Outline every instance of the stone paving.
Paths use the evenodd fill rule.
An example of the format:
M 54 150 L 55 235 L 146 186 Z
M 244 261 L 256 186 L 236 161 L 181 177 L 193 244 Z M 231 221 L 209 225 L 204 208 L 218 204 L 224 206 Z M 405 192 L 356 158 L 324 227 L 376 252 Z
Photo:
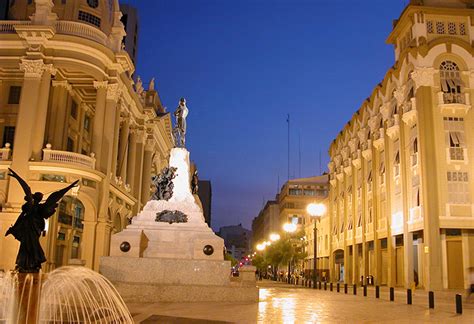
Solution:
M 381 289 L 380 299 L 376 299 L 374 290 L 369 288 L 367 297 L 363 296 L 361 287 L 354 296 L 350 288 L 346 296 L 341 285 L 341 292 L 329 291 L 329 285 L 326 291 L 284 284 L 279 282 L 259 281 L 260 295 L 260 303 L 167 303 L 147 304 L 129 303 L 128 305 L 136 323 L 188 323 L 192 324 L 211 323 L 328 323 L 357 322 L 374 323 L 387 322 L 408 323 L 421 322 L 444 323 L 474 323 L 474 310 L 473 295 L 468 302 L 463 297 L 463 314 L 459 315 L 455 313 L 454 293 L 450 299 L 450 292 L 444 292 L 435 298 L 435 309 L 428 309 L 426 293 L 422 291 L 415 291 L 413 297 L 413 305 L 406 305 L 406 294 L 401 290 L 396 291 L 394 303 L 389 301 L 388 288 Z

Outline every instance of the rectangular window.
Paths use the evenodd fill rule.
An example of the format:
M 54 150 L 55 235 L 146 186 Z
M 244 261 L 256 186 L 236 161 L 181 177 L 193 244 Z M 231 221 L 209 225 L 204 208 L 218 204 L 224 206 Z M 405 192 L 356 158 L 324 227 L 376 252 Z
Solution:
M 304 195 L 307 196 L 314 196 L 315 194 L 315 190 L 313 189 L 304 189 Z
M 66 150 L 70 152 L 74 152 L 74 140 L 69 137 L 67 139 L 67 146 Z
M 433 22 L 431 21 L 427 21 L 426 25 L 427 27 L 427 33 L 434 33 L 434 31 Z
M 448 190 L 448 203 L 453 204 L 470 204 L 469 186 L 468 177 L 468 172 L 447 172 Z
M 8 103 L 9 104 L 19 104 L 20 100 L 21 92 L 21 86 L 10 86 L 9 92 Z
M 448 33 L 451 35 L 456 35 L 457 33 L 456 28 L 456 24 L 453 22 L 448 22 Z
M 289 195 L 301 195 L 303 194 L 303 190 L 301 189 L 290 188 L 289 191 Z
M 71 106 L 71 110 L 70 113 L 71 117 L 73 117 L 76 121 L 77 119 L 78 109 L 77 104 L 73 99 Z
M 436 30 L 437 34 L 445 34 L 445 26 L 444 22 L 436 22 Z
M 464 160 L 464 150 L 466 146 L 464 134 L 464 122 L 463 118 L 453 117 L 444 117 L 445 138 L 446 144 L 449 149 L 449 154 L 450 160 Z
M 90 117 L 86 115 L 84 118 L 84 130 L 87 130 L 85 131 L 90 132 Z
M 12 146 L 9 147 L 13 148 L 14 139 L 15 131 L 15 126 L 5 126 L 4 129 L 3 136 L 2 147 L 5 147 L 5 144 L 8 143 Z
M 460 35 L 464 36 L 465 34 L 466 36 L 466 28 L 464 23 L 460 23 L 459 26 Z

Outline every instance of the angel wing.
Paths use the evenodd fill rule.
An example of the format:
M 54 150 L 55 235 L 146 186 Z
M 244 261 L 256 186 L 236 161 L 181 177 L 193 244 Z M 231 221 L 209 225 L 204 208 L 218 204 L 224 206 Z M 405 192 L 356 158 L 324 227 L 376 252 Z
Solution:
M 8 175 L 16 179 L 18 179 L 17 180 L 25 193 L 25 200 L 30 203 L 34 202 L 33 201 L 31 189 L 25 181 L 14 171 L 10 168 L 8 168 L 9 172 L 10 172 Z
M 44 203 L 42 205 L 43 214 L 42 216 L 46 219 L 53 215 L 58 205 L 59 200 L 72 188 L 75 187 L 79 180 L 77 180 L 68 186 L 55 192 L 51 193 Z

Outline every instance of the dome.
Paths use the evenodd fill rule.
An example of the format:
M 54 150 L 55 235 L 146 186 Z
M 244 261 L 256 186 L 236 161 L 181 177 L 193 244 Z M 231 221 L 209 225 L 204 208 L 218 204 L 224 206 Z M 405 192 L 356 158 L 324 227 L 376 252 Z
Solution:
M 14 20 L 29 20 L 35 11 L 35 5 L 42 3 L 54 3 L 52 10 L 58 17 L 58 20 L 76 21 L 90 25 L 100 29 L 107 35 L 110 34 L 113 24 L 115 7 L 118 6 L 118 0 L 38 0 L 10 0 L 9 5 L 9 19 Z

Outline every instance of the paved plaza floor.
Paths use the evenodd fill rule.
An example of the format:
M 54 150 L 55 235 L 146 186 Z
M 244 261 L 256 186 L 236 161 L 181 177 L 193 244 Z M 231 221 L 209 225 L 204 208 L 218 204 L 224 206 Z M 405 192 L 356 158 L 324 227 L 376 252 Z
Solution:
M 188 323 L 192 324 L 209 323 L 352 323 L 360 322 L 371 323 L 389 322 L 406 323 L 428 322 L 435 323 L 474 323 L 474 303 L 463 301 L 463 315 L 456 314 L 453 294 L 451 299 L 449 292 L 444 292 L 436 297 L 435 309 L 428 309 L 426 293 L 422 291 L 415 292 L 413 296 L 413 305 L 406 305 L 406 296 L 402 290 L 397 290 L 394 303 L 389 301 L 388 289 L 381 289 L 380 299 L 375 299 L 374 289 L 369 289 L 367 298 L 362 295 L 362 289 L 358 290 L 356 296 L 352 295 L 352 289 L 345 295 L 342 287 L 339 293 L 335 291 L 313 289 L 289 285 L 279 282 L 262 281 L 258 282 L 260 289 L 260 302 L 251 304 L 247 303 L 183 303 L 129 304 L 128 305 L 136 323 Z

